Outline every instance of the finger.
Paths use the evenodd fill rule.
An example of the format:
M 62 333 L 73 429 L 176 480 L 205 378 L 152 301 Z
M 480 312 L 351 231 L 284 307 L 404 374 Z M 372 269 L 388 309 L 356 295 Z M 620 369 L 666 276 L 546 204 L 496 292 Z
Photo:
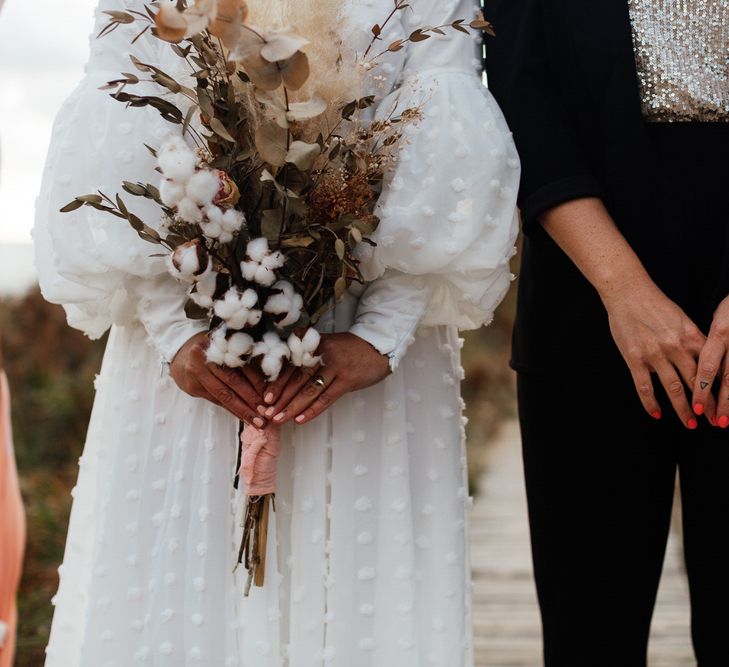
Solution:
M 263 373 L 257 368 L 250 365 L 246 365 L 241 369 L 242 373 L 253 388 L 257 395 L 257 396 L 262 398 L 266 387 L 266 379 Z M 258 403 L 262 402 L 258 399 L 257 398 Z
M 675 412 L 686 427 L 692 430 L 697 429 L 698 423 L 692 410 L 689 404 L 684 383 L 676 370 L 670 363 L 666 361 L 655 368 L 662 385 L 666 392 Z
M 267 384 L 265 389 L 264 402 L 268 405 L 272 405 L 277 402 L 287 384 L 298 369 L 296 367 L 289 364 L 284 369 L 276 380 Z M 269 408 L 268 413 L 273 411 Z
M 266 415 L 269 417 L 273 416 L 273 420 L 283 423 L 283 414 L 286 410 L 293 399 L 306 387 L 307 383 L 311 383 L 312 375 L 309 369 L 296 368 L 290 377 L 288 381 L 274 405 L 267 410 Z
M 660 419 L 662 415 L 661 409 L 654 392 L 652 380 L 650 372 L 646 366 L 642 366 L 638 368 L 630 368 L 637 393 L 642 404 L 647 413 L 655 419 Z
M 328 409 L 346 392 L 345 383 L 340 381 L 335 381 L 324 391 L 305 409 L 294 419 L 297 424 L 304 424 L 310 422 Z
M 239 370 L 226 367 L 222 367 L 215 364 L 207 364 L 207 369 L 219 380 L 232 390 L 251 410 L 260 412 L 258 408 L 263 408 L 260 393 L 256 391 L 247 379 Z
M 692 403 L 695 412 L 699 415 L 703 413 L 710 399 L 713 385 L 721 369 L 726 352 L 726 346 L 718 337 L 710 336 L 707 340 L 699 356 L 696 380 L 693 387 Z
M 723 369 L 721 378 L 721 382 L 717 398 L 716 421 L 716 425 L 724 429 L 729 427 L 729 353 L 723 364 Z
M 219 379 L 205 367 L 205 371 L 201 372 L 198 379 L 206 391 L 224 408 L 239 419 L 260 428 L 265 427 L 265 422 L 263 418 L 256 414 L 255 410 L 251 409 L 230 387 Z
M 335 380 L 335 376 L 330 375 L 326 377 L 320 374 L 314 377 L 322 377 L 325 386 L 323 387 L 315 383 L 312 378 L 307 378 L 304 383 L 290 400 L 290 402 L 273 418 L 275 423 L 284 424 L 298 416 L 314 402 Z

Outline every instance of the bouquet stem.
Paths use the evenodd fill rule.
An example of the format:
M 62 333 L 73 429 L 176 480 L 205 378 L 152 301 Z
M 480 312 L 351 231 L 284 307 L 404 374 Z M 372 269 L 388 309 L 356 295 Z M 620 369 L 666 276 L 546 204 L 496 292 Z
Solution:
M 251 586 L 262 587 L 265 579 L 268 526 L 271 508 L 275 511 L 275 498 L 276 464 L 280 453 L 281 443 L 281 428 L 275 424 L 263 429 L 258 429 L 252 426 L 245 426 L 241 434 L 240 474 L 246 483 L 246 493 L 247 497 L 242 527 L 243 531 L 238 557 L 238 564 L 243 564 L 248 572 L 248 578 L 245 588 L 245 596 L 249 595 Z
M 248 577 L 245 589 L 245 597 L 249 595 L 252 583 L 258 588 L 264 585 L 265 576 L 269 513 L 272 506 L 275 512 L 275 494 L 267 494 L 260 496 L 247 497 L 245 514 L 243 524 L 243 533 L 238 558 L 238 564 L 242 563 L 248 572 Z

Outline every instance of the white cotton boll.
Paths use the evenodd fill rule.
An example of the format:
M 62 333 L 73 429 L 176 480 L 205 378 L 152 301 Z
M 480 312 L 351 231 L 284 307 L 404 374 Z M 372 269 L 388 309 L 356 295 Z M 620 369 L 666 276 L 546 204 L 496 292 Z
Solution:
M 219 224 L 222 228 L 223 223 L 224 211 L 217 206 L 211 205 L 206 209 L 205 213 L 209 221 Z
M 163 179 L 160 184 L 160 198 L 165 205 L 171 208 L 176 207 L 185 194 L 185 188 L 178 183 L 169 179 Z
M 287 344 L 281 340 L 277 333 L 269 332 L 264 335 L 262 340 L 254 345 L 252 353 L 252 357 L 261 357 L 261 369 L 270 381 L 275 381 L 278 377 L 283 367 L 283 361 L 290 358 L 291 353 Z
M 303 300 L 302 296 L 296 293 L 292 284 L 286 281 L 280 281 L 273 285 L 273 290 L 278 291 L 269 297 L 264 308 L 264 311 L 273 315 L 284 315 L 284 317 L 277 322 L 277 326 L 284 328 L 293 325 L 300 319 L 303 306 Z
M 221 236 L 223 232 L 222 226 L 218 222 L 212 221 L 203 221 L 199 223 L 202 232 L 204 236 L 213 240 L 221 240 Z
M 227 232 L 234 233 L 240 231 L 245 220 L 244 215 L 239 211 L 235 209 L 228 209 L 222 216 L 222 223 L 223 227 Z
M 187 145 L 182 137 L 176 136 L 171 136 L 163 143 L 158 152 L 158 165 L 165 177 L 172 179 L 180 183 L 185 183 L 192 177 L 196 170 L 197 161 L 197 157 L 193 151 Z
M 206 352 L 206 358 L 208 362 L 218 365 L 223 365 L 226 352 L 227 352 L 227 342 L 225 339 L 225 329 L 219 328 L 212 333 L 210 337 L 210 342 Z
M 268 240 L 264 238 L 258 238 L 249 242 L 246 249 L 247 260 L 241 262 L 241 270 L 246 280 L 265 286 L 271 286 L 276 280 L 275 269 L 282 267 L 285 261 L 283 254 L 279 252 L 270 253 Z
M 212 270 L 208 270 L 197 278 L 195 289 L 190 294 L 190 298 L 199 306 L 203 308 L 209 309 L 213 307 L 213 297 L 216 292 L 218 273 Z
M 284 265 L 285 261 L 284 255 L 281 252 L 277 251 L 268 255 L 261 260 L 261 265 L 267 269 L 274 270 L 280 268 Z
M 249 259 L 254 262 L 260 263 L 263 258 L 269 253 L 269 247 L 268 240 L 262 237 L 250 241 L 247 245 L 246 250 L 246 254 Z
M 246 333 L 238 332 L 231 336 L 228 341 L 228 353 L 236 356 L 241 357 L 250 353 L 254 344 L 253 338 Z
M 202 213 L 199 207 L 190 198 L 185 197 L 177 204 L 177 215 L 183 220 L 189 223 L 198 223 L 202 221 Z
M 242 329 L 248 326 L 254 326 L 260 322 L 262 315 L 262 311 L 254 308 L 258 300 L 258 296 L 254 290 L 249 289 L 242 293 L 237 287 L 232 287 L 226 293 L 223 299 L 215 301 L 214 311 L 217 316 L 224 320 L 231 329 Z
M 316 352 L 320 344 L 321 340 L 321 336 L 318 330 L 312 327 L 307 330 L 307 331 L 302 339 L 302 343 L 305 351 L 312 353 Z
M 309 328 L 303 338 L 299 338 L 295 333 L 292 333 L 288 340 L 288 345 L 291 351 L 291 361 L 294 366 L 309 368 L 317 366 L 321 363 L 321 357 L 314 354 L 318 348 L 320 343 L 320 334 L 315 328 Z
M 178 279 L 187 282 L 193 282 L 208 269 L 210 261 L 206 249 L 196 240 L 182 244 L 177 247 L 167 258 L 167 267 L 170 273 Z
M 216 173 L 209 170 L 203 169 L 194 174 L 187 183 L 186 188 L 186 193 L 189 198 L 197 204 L 201 206 L 209 206 L 217 194 L 219 189 L 219 180 Z

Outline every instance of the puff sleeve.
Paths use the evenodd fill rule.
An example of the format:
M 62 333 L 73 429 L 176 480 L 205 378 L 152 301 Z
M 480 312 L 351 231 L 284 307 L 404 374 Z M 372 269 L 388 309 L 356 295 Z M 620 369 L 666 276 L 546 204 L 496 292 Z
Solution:
M 170 361 L 185 341 L 207 327 L 202 323 L 186 319 L 183 308 L 186 298 L 185 289 L 167 273 L 163 259 L 150 257 L 159 250 L 139 237 L 125 221 L 87 207 L 63 215 L 59 210 L 76 196 L 101 191 L 110 196 L 120 191 L 123 180 L 156 183 L 155 160 L 144 145 L 157 146 L 174 128 L 151 109 L 128 109 L 98 88 L 130 68 L 129 55 L 131 50 L 143 61 L 163 65 L 167 47 L 147 34 L 131 46 L 132 40 L 139 31 L 138 25 L 124 25 L 102 39 L 91 38 L 91 55 L 84 78 L 63 105 L 55 121 L 40 193 L 37 201 L 34 234 L 37 267 L 42 291 L 46 299 L 64 306 L 70 325 L 83 331 L 92 338 L 99 338 L 113 323 L 122 325 L 137 321 L 144 325 L 150 341 L 164 360 Z M 151 227 L 157 227 L 161 219 L 158 206 L 153 202 L 125 195 L 126 205 Z M 95 36 L 108 19 L 103 10 L 125 8 L 139 9 L 139 1 L 102 0 L 96 10 Z
M 505 295 L 511 283 L 510 261 L 519 227 L 516 205 L 521 166 L 507 125 L 492 95 L 482 84 L 476 46 L 464 34 L 451 32 L 410 46 L 401 86 L 379 105 L 380 114 L 387 115 L 394 107 L 402 109 L 414 106 L 422 108 L 422 120 L 407 127 L 407 137 L 396 167 L 385 186 L 377 211 L 381 221 L 373 239 L 378 245 L 364 256 L 364 275 L 371 282 L 361 299 L 356 322 L 350 331 L 369 341 L 377 350 L 391 357 L 393 368 L 405 352 L 411 335 L 418 326 L 453 325 L 461 329 L 473 329 L 491 321 L 494 311 Z M 440 25 L 471 16 L 475 6 L 467 0 L 445 3 L 430 1 L 418 3 L 419 14 L 408 15 L 406 31 L 424 25 Z

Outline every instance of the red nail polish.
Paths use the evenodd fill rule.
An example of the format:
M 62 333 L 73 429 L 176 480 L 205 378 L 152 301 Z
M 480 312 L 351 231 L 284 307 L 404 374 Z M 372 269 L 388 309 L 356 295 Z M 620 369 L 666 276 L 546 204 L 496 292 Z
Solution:
M 728 425 L 729 427 L 729 417 L 725 416 L 723 416 L 718 419 L 718 424 L 722 429 L 727 428 Z
M 696 415 L 703 415 L 704 411 L 704 407 L 703 404 L 698 403 L 694 405 L 694 411 Z
M 696 419 L 692 418 L 690 420 L 689 418 L 687 425 L 690 430 L 695 430 L 698 426 Z
M 662 416 L 662 415 L 661 411 L 655 411 L 650 415 L 656 420 L 660 420 Z

